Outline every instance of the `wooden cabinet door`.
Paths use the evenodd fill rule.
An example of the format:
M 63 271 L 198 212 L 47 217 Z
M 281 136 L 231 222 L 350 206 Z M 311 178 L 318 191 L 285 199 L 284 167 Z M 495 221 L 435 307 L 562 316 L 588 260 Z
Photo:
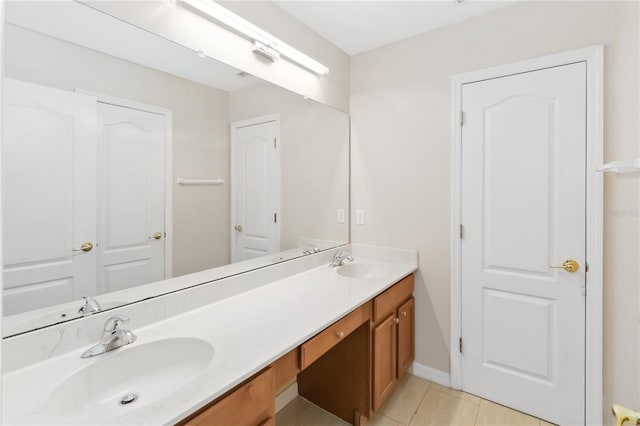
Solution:
M 397 353 L 397 371 L 398 379 L 402 377 L 410 366 L 414 359 L 415 355 L 415 340 L 414 336 L 415 318 L 415 304 L 413 297 L 399 307 L 397 313 L 398 322 Z
M 387 397 L 392 391 L 397 380 L 396 368 L 397 334 L 396 319 L 394 312 L 373 329 L 373 405 L 374 411 L 378 409 Z
M 217 425 L 224 426 L 228 425 L 241 426 L 263 426 L 275 424 L 275 396 L 273 386 L 273 378 L 272 369 L 269 368 L 210 407 L 185 422 L 181 426 L 202 426 Z

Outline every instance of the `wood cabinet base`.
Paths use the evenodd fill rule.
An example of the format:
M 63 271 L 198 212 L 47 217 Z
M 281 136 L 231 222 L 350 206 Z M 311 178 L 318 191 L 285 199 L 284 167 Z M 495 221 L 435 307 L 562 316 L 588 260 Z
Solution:
M 361 326 L 308 367 L 298 374 L 298 388 L 299 394 L 311 402 L 341 418 L 350 423 L 358 424 L 360 420 L 360 415 L 370 416 L 370 396 L 369 370 L 370 366 L 369 345 L 369 324 L 364 322 Z
M 383 293 L 334 323 L 298 347 L 281 357 L 263 371 L 211 403 L 178 424 L 193 426 L 205 425 L 262 426 L 275 425 L 275 391 L 297 376 L 299 394 L 308 400 L 350 423 L 359 425 L 362 417 L 370 418 L 373 411 L 377 410 L 394 389 L 397 382 L 410 365 L 414 357 L 414 325 L 413 274 L 396 283 Z
M 261 426 L 275 424 L 275 398 L 273 386 L 273 373 L 272 368 L 268 368 L 244 384 L 240 386 L 214 404 L 202 410 L 192 417 L 181 423 L 181 425 L 188 426 L 232 425 L 237 426 Z

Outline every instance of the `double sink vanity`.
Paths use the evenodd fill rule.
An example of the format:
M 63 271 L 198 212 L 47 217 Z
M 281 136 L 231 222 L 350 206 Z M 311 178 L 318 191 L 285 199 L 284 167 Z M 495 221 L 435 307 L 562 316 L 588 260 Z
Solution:
M 3 351 L 6 360 L 3 378 L 3 424 L 243 424 L 250 425 L 275 424 L 275 395 L 296 383 L 300 395 L 351 423 L 359 424 L 361 416 L 369 417 L 384 401 L 413 360 L 414 346 L 413 272 L 417 269 L 417 253 L 353 245 L 323 252 L 260 270 L 131 305 L 39 331 L 48 338 L 36 340 L 28 334 L 5 340 Z M 111 329 L 123 330 L 135 336 L 132 342 L 97 355 L 81 358 L 84 353 L 98 342 L 105 321 Z M 353 252 L 354 262 L 346 261 L 340 266 L 329 267 L 337 252 L 346 248 Z M 204 293 L 222 292 L 214 302 L 194 307 Z M 30 350 L 42 353 L 34 363 L 21 360 L 20 354 Z M 175 315 L 165 315 L 169 304 L 192 306 Z M 147 325 L 136 327 L 137 319 L 147 316 Z M 235 293 L 227 288 L 239 288 Z
M 66 0 L 53 2 L 6 2 L 4 13 L 4 65 L 2 163 L 3 267 L 2 424 L 195 424 L 254 425 L 274 423 L 275 410 L 298 394 L 355 425 L 379 407 L 413 360 L 413 273 L 417 268 L 416 252 L 350 244 L 350 116 L 344 111 L 321 103 L 325 75 L 287 61 L 263 62 L 253 43 L 196 6 L 211 3 L 227 17 L 247 12 L 238 3 L 177 1 L 115 2 Z M 283 87 L 271 81 L 304 83 Z

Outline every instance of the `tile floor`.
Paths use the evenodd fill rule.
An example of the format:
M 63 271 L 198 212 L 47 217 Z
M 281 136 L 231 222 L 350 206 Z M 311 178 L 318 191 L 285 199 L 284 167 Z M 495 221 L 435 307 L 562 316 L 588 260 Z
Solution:
M 466 393 L 448 388 L 407 374 L 399 384 L 397 388 L 372 419 L 364 424 L 368 426 L 449 425 L 470 426 L 551 426 L 551 424 L 536 418 Z M 278 426 L 347 426 L 347 423 L 303 399 L 298 397 L 277 413 L 276 422 Z

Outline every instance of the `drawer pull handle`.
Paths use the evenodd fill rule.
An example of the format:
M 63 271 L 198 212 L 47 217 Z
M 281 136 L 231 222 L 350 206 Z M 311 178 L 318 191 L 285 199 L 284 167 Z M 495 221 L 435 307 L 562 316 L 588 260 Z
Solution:
M 399 318 L 395 318 L 394 321 L 395 324 L 398 324 L 399 322 Z
M 344 331 L 338 331 L 336 334 L 338 338 L 343 338 L 345 334 Z

